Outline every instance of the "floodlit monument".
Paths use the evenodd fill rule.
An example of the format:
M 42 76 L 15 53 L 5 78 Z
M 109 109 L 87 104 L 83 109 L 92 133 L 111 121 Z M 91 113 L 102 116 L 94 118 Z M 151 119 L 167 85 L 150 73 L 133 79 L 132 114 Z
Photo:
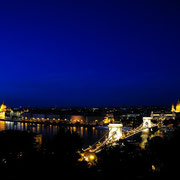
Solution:
M 176 105 L 176 109 L 174 105 L 173 103 L 172 105 L 171 111 L 173 112 L 180 113 L 180 102 L 179 99 Z
M 0 108 L 0 119 L 5 119 L 5 115 L 7 108 L 7 107 L 4 103 L 4 101 Z

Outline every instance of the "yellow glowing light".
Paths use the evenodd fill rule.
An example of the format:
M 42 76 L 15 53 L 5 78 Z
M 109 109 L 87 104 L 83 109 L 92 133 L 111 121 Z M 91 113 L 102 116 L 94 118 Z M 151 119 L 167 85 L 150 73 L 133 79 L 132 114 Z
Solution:
M 175 108 L 173 103 L 172 106 L 171 111 L 174 112 L 175 112 Z
M 171 111 L 173 112 L 180 113 L 180 103 L 179 99 L 177 104 L 176 105 L 176 109 L 174 105 L 173 103 L 172 105 Z
M 95 158 L 95 156 L 91 154 L 89 157 L 89 158 L 92 162 Z
M 6 106 L 4 103 L 4 101 L 0 108 L 0 119 L 5 119 L 5 115 L 7 107 Z
M 153 164 L 152 166 L 152 170 L 155 171 L 156 169 L 156 168 Z
M 180 102 L 179 100 L 176 106 L 176 111 L 174 112 L 180 112 Z

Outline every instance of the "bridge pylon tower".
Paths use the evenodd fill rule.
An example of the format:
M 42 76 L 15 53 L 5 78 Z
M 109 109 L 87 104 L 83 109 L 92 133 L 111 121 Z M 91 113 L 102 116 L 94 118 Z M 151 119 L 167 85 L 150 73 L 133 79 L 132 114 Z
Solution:
M 151 123 L 152 117 L 143 117 L 143 128 L 151 128 L 153 125 L 152 121 Z
M 109 134 L 108 139 L 112 141 L 117 141 L 121 138 L 123 134 L 122 129 L 123 125 L 121 124 L 110 124 L 108 125 L 109 129 Z

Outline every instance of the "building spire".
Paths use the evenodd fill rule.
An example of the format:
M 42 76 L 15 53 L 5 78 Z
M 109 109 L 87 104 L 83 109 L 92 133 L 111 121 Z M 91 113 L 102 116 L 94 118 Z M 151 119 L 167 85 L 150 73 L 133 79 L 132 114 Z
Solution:
M 172 106 L 171 111 L 174 112 L 175 112 L 175 107 L 173 103 Z

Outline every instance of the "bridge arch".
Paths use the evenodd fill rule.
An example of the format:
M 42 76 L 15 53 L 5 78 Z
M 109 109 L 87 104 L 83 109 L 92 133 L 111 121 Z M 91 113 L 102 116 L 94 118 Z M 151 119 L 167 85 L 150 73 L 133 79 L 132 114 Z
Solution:
M 153 124 L 152 125 L 151 119 L 152 121 L 152 117 L 143 117 L 143 128 L 151 128 Z
M 122 136 L 122 129 L 123 125 L 121 124 L 110 124 L 108 125 L 109 129 L 109 134 L 108 139 L 114 141 L 118 141 Z

